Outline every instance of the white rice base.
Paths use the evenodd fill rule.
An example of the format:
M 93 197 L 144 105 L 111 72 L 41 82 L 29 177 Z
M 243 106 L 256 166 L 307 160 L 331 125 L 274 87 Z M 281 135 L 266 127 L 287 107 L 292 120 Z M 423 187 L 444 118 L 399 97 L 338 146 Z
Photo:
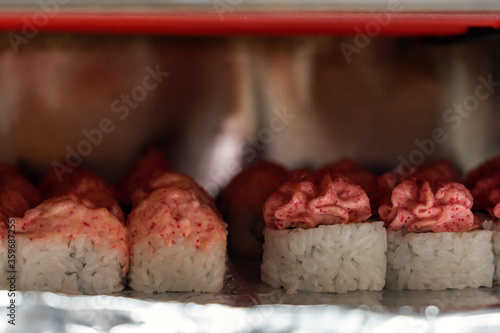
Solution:
M 268 228 L 264 229 L 265 242 L 261 274 L 262 280 L 275 288 L 284 287 L 288 293 L 294 293 L 299 290 L 307 290 L 317 292 L 332 292 L 343 293 L 356 290 L 380 290 L 385 286 L 387 237 L 383 222 L 345 224 L 322 226 L 309 229 L 299 229 L 277 230 Z
M 131 266 L 129 276 L 129 286 L 135 290 L 147 293 L 175 291 L 218 292 L 222 289 L 226 270 L 226 239 L 214 240 L 203 249 L 196 249 L 196 245 L 186 242 L 181 238 L 176 239 L 170 247 L 166 246 L 163 238 L 158 236 L 150 236 L 149 238 L 141 240 L 133 245 L 131 249 Z
M 493 233 L 492 237 L 492 241 L 494 253 L 494 265 L 495 269 L 494 274 L 494 283 L 496 284 L 500 284 L 500 230 L 496 230 L 491 233 Z
M 128 259 L 117 247 L 113 248 L 106 238 L 101 239 L 98 248 L 93 242 L 91 236 L 76 236 L 69 240 L 65 237 L 59 237 L 51 238 L 49 242 L 45 239 L 34 239 L 30 242 L 29 235 L 16 234 L 16 268 L 17 272 L 16 289 L 25 290 L 61 292 L 69 294 L 109 294 L 123 289 L 125 277 L 122 271 Z
M 405 233 L 401 230 L 395 231 L 388 230 L 387 272 L 386 285 L 388 289 L 431 290 L 444 290 L 449 288 L 460 289 L 467 287 L 491 287 L 494 273 L 492 242 L 492 231 L 478 230 L 466 232 L 416 233 Z
M 479 218 L 484 229 L 492 231 L 492 241 L 494 256 L 494 261 L 493 259 L 495 269 L 494 274 L 494 284 L 500 284 L 500 227 L 499 223 L 488 214 L 477 214 Z

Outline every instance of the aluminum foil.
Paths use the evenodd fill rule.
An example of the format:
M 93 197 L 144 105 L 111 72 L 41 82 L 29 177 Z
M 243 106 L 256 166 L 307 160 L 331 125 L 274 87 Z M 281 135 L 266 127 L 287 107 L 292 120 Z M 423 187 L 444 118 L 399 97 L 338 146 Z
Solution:
M 58 294 L 47 292 L 16 292 L 15 299 L 14 323 L 9 315 L 11 300 L 7 291 L 0 291 L 1 320 L 0 327 L 1 332 L 213 332 L 382 332 L 498 332 L 500 328 L 500 286 L 489 288 L 468 288 L 460 290 L 430 291 L 360 291 L 343 294 L 304 292 L 289 295 L 282 289 L 274 289 L 258 279 L 258 262 L 240 262 L 236 264 L 230 264 L 224 288 L 219 294 L 186 292 L 146 294 L 128 289 L 112 295 L 87 296 Z

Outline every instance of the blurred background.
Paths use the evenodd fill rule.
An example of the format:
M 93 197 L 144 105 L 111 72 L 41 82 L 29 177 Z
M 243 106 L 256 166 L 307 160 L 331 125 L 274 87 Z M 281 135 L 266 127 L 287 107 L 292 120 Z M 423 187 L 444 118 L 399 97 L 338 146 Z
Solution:
M 490 157 L 500 154 L 499 83 L 499 39 L 482 36 L 478 38 L 360 37 L 313 36 L 309 37 L 183 37 L 127 35 L 40 34 L 26 42 L 13 45 L 11 36 L 4 32 L 0 37 L 0 160 L 17 164 L 36 179 L 55 162 L 67 160 L 88 167 L 111 181 L 115 181 L 139 154 L 150 147 L 160 148 L 178 169 L 193 176 L 214 194 L 242 166 L 260 158 L 272 159 L 292 168 L 306 166 L 314 167 L 344 157 L 353 158 L 377 173 L 403 165 L 413 165 L 446 157 L 463 172 Z

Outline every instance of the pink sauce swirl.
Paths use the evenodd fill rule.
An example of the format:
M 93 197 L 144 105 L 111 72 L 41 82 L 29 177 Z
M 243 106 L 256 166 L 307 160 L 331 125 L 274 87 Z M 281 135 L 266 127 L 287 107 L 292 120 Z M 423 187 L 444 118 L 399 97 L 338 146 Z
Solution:
M 454 182 L 458 181 L 459 177 L 457 172 L 452 164 L 445 160 L 440 160 L 425 164 L 415 169 L 409 176 L 403 177 L 397 173 L 388 173 L 376 177 L 365 189 L 369 197 L 372 209 L 372 213 L 374 216 L 378 215 L 379 207 L 384 204 L 389 205 L 391 204 L 391 198 L 393 189 L 405 179 L 415 179 L 418 181 L 427 181 L 429 184 L 432 190 L 436 190 L 439 182 Z
M 371 211 L 368 197 L 362 188 L 358 185 L 353 184 L 350 180 L 340 175 L 333 178 L 328 174 L 324 174 L 319 177 L 308 171 L 303 169 L 292 172 L 290 180 L 282 185 L 278 190 L 269 197 L 263 208 L 264 218 L 267 226 L 276 229 L 301 228 L 313 228 L 319 225 L 327 225 L 347 223 L 354 223 L 364 221 L 371 216 Z
M 471 210 L 473 203 L 473 199 L 471 194 L 467 188 L 462 184 L 454 182 L 441 182 L 437 183 L 436 190 L 432 189 L 428 181 L 418 181 L 414 179 L 407 179 L 396 186 L 392 192 L 391 200 L 391 204 L 382 204 L 379 208 L 379 214 L 382 220 L 386 222 L 386 227 L 392 230 L 396 230 L 404 228 L 411 232 L 444 232 L 449 231 L 458 232 L 469 231 L 479 227 L 479 222 L 475 218 Z

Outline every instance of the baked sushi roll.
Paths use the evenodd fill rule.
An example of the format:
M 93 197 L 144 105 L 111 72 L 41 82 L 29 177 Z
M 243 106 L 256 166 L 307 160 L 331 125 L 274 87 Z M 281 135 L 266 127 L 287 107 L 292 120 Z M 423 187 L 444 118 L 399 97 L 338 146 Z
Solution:
M 95 174 L 87 170 L 80 168 L 72 168 L 71 173 L 67 173 L 61 178 L 54 172 L 50 171 L 46 173 L 41 183 L 40 187 L 46 199 L 59 196 L 68 195 L 74 195 L 79 198 L 91 201 L 95 206 L 106 208 L 122 222 L 125 222 L 124 215 L 122 210 L 116 198 L 113 187 L 105 182 Z
M 125 206 L 131 206 L 133 194 L 137 189 L 146 189 L 150 187 L 150 182 L 166 172 L 173 172 L 174 169 L 168 162 L 163 154 L 157 150 L 151 150 L 138 158 L 128 172 L 122 176 L 117 185 L 118 198 L 120 203 Z
M 454 166 L 447 160 L 442 159 L 436 161 L 427 163 L 415 169 L 408 178 L 413 178 L 427 181 L 433 186 L 440 182 L 459 182 L 460 178 Z
M 146 187 L 139 188 L 132 193 L 131 197 L 132 207 L 136 207 L 143 200 L 152 192 L 157 189 L 169 187 L 175 187 L 193 192 L 197 199 L 210 207 L 216 214 L 220 216 L 220 214 L 213 200 L 209 194 L 191 178 L 184 174 L 176 172 L 166 172 L 152 179 Z
M 139 188 L 132 195 L 134 207 L 128 218 L 129 240 L 131 267 L 129 277 L 129 286 L 135 290 L 150 293 L 157 292 L 180 291 L 215 292 L 222 290 L 226 269 L 227 226 L 222 220 L 212 200 L 204 190 L 186 175 L 171 172 L 167 172 L 152 180 L 146 189 Z
M 356 162 L 352 160 L 346 158 L 333 163 L 328 164 L 318 169 L 317 173 L 321 175 L 326 174 L 330 174 L 331 177 L 335 177 L 336 175 L 340 174 L 346 177 L 354 183 L 361 186 L 365 191 L 369 184 L 374 180 L 376 176 L 372 173 L 364 168 Z
M 412 173 L 408 176 L 404 177 L 396 173 L 386 173 L 373 178 L 371 182 L 369 182 L 365 189 L 369 197 L 372 210 L 372 215 L 378 217 L 379 215 L 379 207 L 382 205 L 391 205 L 391 198 L 393 189 L 405 179 L 412 179 L 426 181 L 433 187 L 437 186 L 438 182 L 446 181 L 451 182 L 457 182 L 459 179 L 458 173 L 451 163 L 445 160 L 439 160 L 437 161 L 431 162 L 414 169 Z
M 375 178 L 367 185 L 366 192 L 369 198 L 373 217 L 379 217 L 378 209 L 382 205 L 391 203 L 391 197 L 393 189 L 402 181 L 402 178 L 398 175 L 394 173 L 385 173 L 387 174 L 380 175 Z
M 275 163 L 268 161 L 259 161 L 247 167 L 234 177 L 231 181 L 221 192 L 218 199 L 219 206 L 224 219 L 228 224 L 228 246 L 231 253 L 240 257 L 260 259 L 262 256 L 264 239 L 263 232 L 266 225 L 262 214 L 262 209 L 268 197 L 278 189 L 288 178 L 288 171 L 283 167 Z
M 466 186 L 470 189 L 474 199 L 474 210 L 480 212 L 488 213 L 493 217 L 497 219 L 500 217 L 500 159 L 496 158 L 484 163 L 469 172 L 466 177 L 465 182 Z
M 384 204 L 379 207 L 379 215 L 386 223 L 388 239 L 386 287 L 390 289 L 431 290 L 443 290 L 449 288 L 461 289 L 467 287 L 491 286 L 494 272 L 491 238 L 492 231 L 480 230 L 479 219 L 472 213 L 473 199 L 471 193 L 463 184 L 452 182 L 437 182 L 432 186 L 427 180 L 405 179 L 392 190 L 391 204 Z
M 6 222 L 9 217 L 22 215 L 26 210 L 35 206 L 41 202 L 42 196 L 36 187 L 32 184 L 18 171 L 12 165 L 0 164 L 0 221 Z
M 12 166 L 4 164 L 0 164 L 0 288 L 5 288 L 9 289 L 10 285 L 6 271 L 15 271 L 15 254 L 16 246 L 15 235 L 17 231 L 16 226 L 16 222 L 13 217 L 18 216 L 22 216 L 26 211 L 41 202 L 41 195 L 36 187 L 29 182 L 25 177 Z
M 267 226 L 264 230 L 265 240 L 261 276 L 263 281 L 276 288 L 283 287 L 290 293 L 302 290 L 343 293 L 356 290 L 380 290 L 385 286 L 387 236 L 382 222 L 366 222 L 371 214 L 369 200 L 363 189 L 340 174 L 333 178 L 328 174 L 319 173 L 314 174 L 306 170 L 297 170 L 291 173 L 290 179 L 268 198 L 263 208 L 264 218 Z
M 23 196 L 30 206 L 34 206 L 41 202 L 42 198 L 40 193 L 38 189 L 21 173 L 14 167 L 10 165 L 0 163 L 0 185 L 19 192 Z
M 16 266 L 18 273 L 16 284 L 17 290 L 34 290 L 60 292 L 71 294 L 109 294 L 123 289 L 128 267 L 129 257 L 127 243 L 127 230 L 121 221 L 107 209 L 98 207 L 88 200 L 79 198 L 74 195 L 56 197 L 46 200 L 36 207 L 27 211 L 23 218 L 15 218 L 16 228 Z
M 500 169 L 500 156 L 495 158 L 489 159 L 467 173 L 464 183 L 467 187 L 472 190 L 478 182 L 482 179 L 486 179 L 494 176 L 499 173 Z
M 493 231 L 492 241 L 495 258 L 494 261 L 495 267 L 494 280 L 496 284 L 500 283 L 500 227 L 498 220 L 500 217 L 500 158 L 495 158 L 485 162 L 469 172 L 466 177 L 465 183 L 471 191 L 474 201 L 473 209 L 479 217 L 482 225 L 484 229 Z

